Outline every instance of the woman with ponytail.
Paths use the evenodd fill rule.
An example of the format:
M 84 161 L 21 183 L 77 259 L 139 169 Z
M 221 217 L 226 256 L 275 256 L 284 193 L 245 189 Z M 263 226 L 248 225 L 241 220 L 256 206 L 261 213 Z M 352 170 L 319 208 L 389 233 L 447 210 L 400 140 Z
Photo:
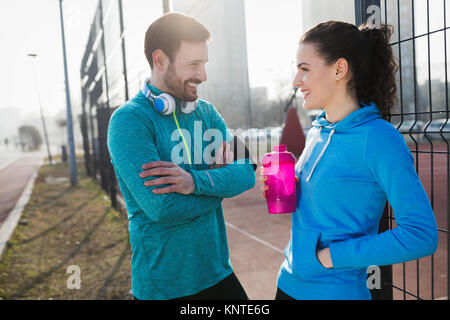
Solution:
M 330 21 L 318 25 L 302 36 L 297 53 L 297 74 L 293 84 L 303 92 L 305 110 L 322 109 L 307 136 L 305 148 L 296 166 L 297 186 L 297 209 L 292 215 L 292 227 L 291 238 L 284 252 L 285 258 L 278 275 L 276 299 L 371 299 L 367 281 L 367 267 L 389 265 L 420 258 L 435 253 L 438 241 L 437 226 L 428 197 L 414 168 L 414 160 L 401 134 L 386 120 L 390 110 L 396 103 L 396 87 L 395 78 L 397 67 L 389 41 L 392 31 L 392 27 L 383 25 L 378 30 L 365 25 L 359 27 L 343 22 Z M 378 234 L 378 227 L 387 200 L 394 210 L 396 228 Z M 263 196 L 267 190 L 266 178 L 262 167 L 261 176 Z

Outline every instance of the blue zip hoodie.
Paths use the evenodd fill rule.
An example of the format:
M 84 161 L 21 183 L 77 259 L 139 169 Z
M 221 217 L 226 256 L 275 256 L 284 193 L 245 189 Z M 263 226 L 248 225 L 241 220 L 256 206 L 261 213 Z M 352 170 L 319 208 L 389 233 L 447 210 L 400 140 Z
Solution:
M 367 276 L 366 269 L 373 265 L 389 265 L 416 259 L 433 254 L 437 248 L 438 238 L 436 221 L 427 195 L 415 170 L 413 157 L 400 133 L 388 122 L 383 120 L 375 103 L 363 106 L 337 123 L 331 124 L 326 120 L 324 110 L 316 119 L 308 134 L 305 149 L 296 166 L 296 173 L 300 180 L 297 186 L 298 197 L 297 210 L 292 216 L 292 228 L 291 239 L 284 252 L 285 258 L 279 272 L 278 287 L 287 294 L 297 299 L 372 299 L 366 283 Z M 397 227 L 378 235 L 379 222 L 387 200 L 393 208 Z M 325 269 L 317 259 L 316 252 L 326 247 L 330 249 L 333 268 Z

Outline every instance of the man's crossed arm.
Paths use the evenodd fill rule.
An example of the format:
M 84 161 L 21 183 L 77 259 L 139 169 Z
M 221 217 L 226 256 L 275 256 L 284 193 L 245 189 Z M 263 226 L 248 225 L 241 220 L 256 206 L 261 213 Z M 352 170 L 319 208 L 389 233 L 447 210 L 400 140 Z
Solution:
M 151 191 L 156 194 L 162 194 L 175 192 L 186 195 L 192 194 L 195 189 L 195 185 L 194 180 L 191 174 L 172 162 L 162 161 L 153 161 L 142 165 L 143 172 L 139 173 L 141 178 L 146 178 L 156 176 L 160 176 L 160 178 L 145 181 L 144 185 L 148 187 L 153 186 L 165 185 L 170 184 L 170 186 L 159 188 L 155 188 Z M 208 169 L 216 169 L 221 168 L 233 162 L 234 160 L 234 153 L 229 143 L 223 142 L 219 147 L 214 163 L 210 165 Z

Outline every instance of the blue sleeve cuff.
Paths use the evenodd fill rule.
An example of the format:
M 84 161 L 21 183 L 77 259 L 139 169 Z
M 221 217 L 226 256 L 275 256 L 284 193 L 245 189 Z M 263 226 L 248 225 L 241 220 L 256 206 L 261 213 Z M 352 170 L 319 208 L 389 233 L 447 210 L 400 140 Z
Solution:
M 194 190 L 193 194 L 197 195 L 201 195 L 205 193 L 206 191 L 213 192 L 214 184 L 214 183 L 211 176 L 208 172 L 208 170 L 202 170 L 200 171 L 194 170 L 189 171 L 193 179 L 194 183 Z

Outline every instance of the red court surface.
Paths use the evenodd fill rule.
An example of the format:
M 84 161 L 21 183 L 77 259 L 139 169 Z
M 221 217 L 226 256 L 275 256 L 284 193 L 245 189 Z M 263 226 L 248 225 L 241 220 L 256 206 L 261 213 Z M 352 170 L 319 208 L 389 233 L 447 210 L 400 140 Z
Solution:
M 232 199 L 224 199 L 223 204 L 224 214 L 227 226 L 227 232 L 231 262 L 235 271 L 250 299 L 274 299 L 276 290 L 276 281 L 279 268 L 284 259 L 283 250 L 290 238 L 291 214 L 279 215 L 268 215 L 265 199 L 261 195 L 259 182 L 258 180 L 254 188 Z

